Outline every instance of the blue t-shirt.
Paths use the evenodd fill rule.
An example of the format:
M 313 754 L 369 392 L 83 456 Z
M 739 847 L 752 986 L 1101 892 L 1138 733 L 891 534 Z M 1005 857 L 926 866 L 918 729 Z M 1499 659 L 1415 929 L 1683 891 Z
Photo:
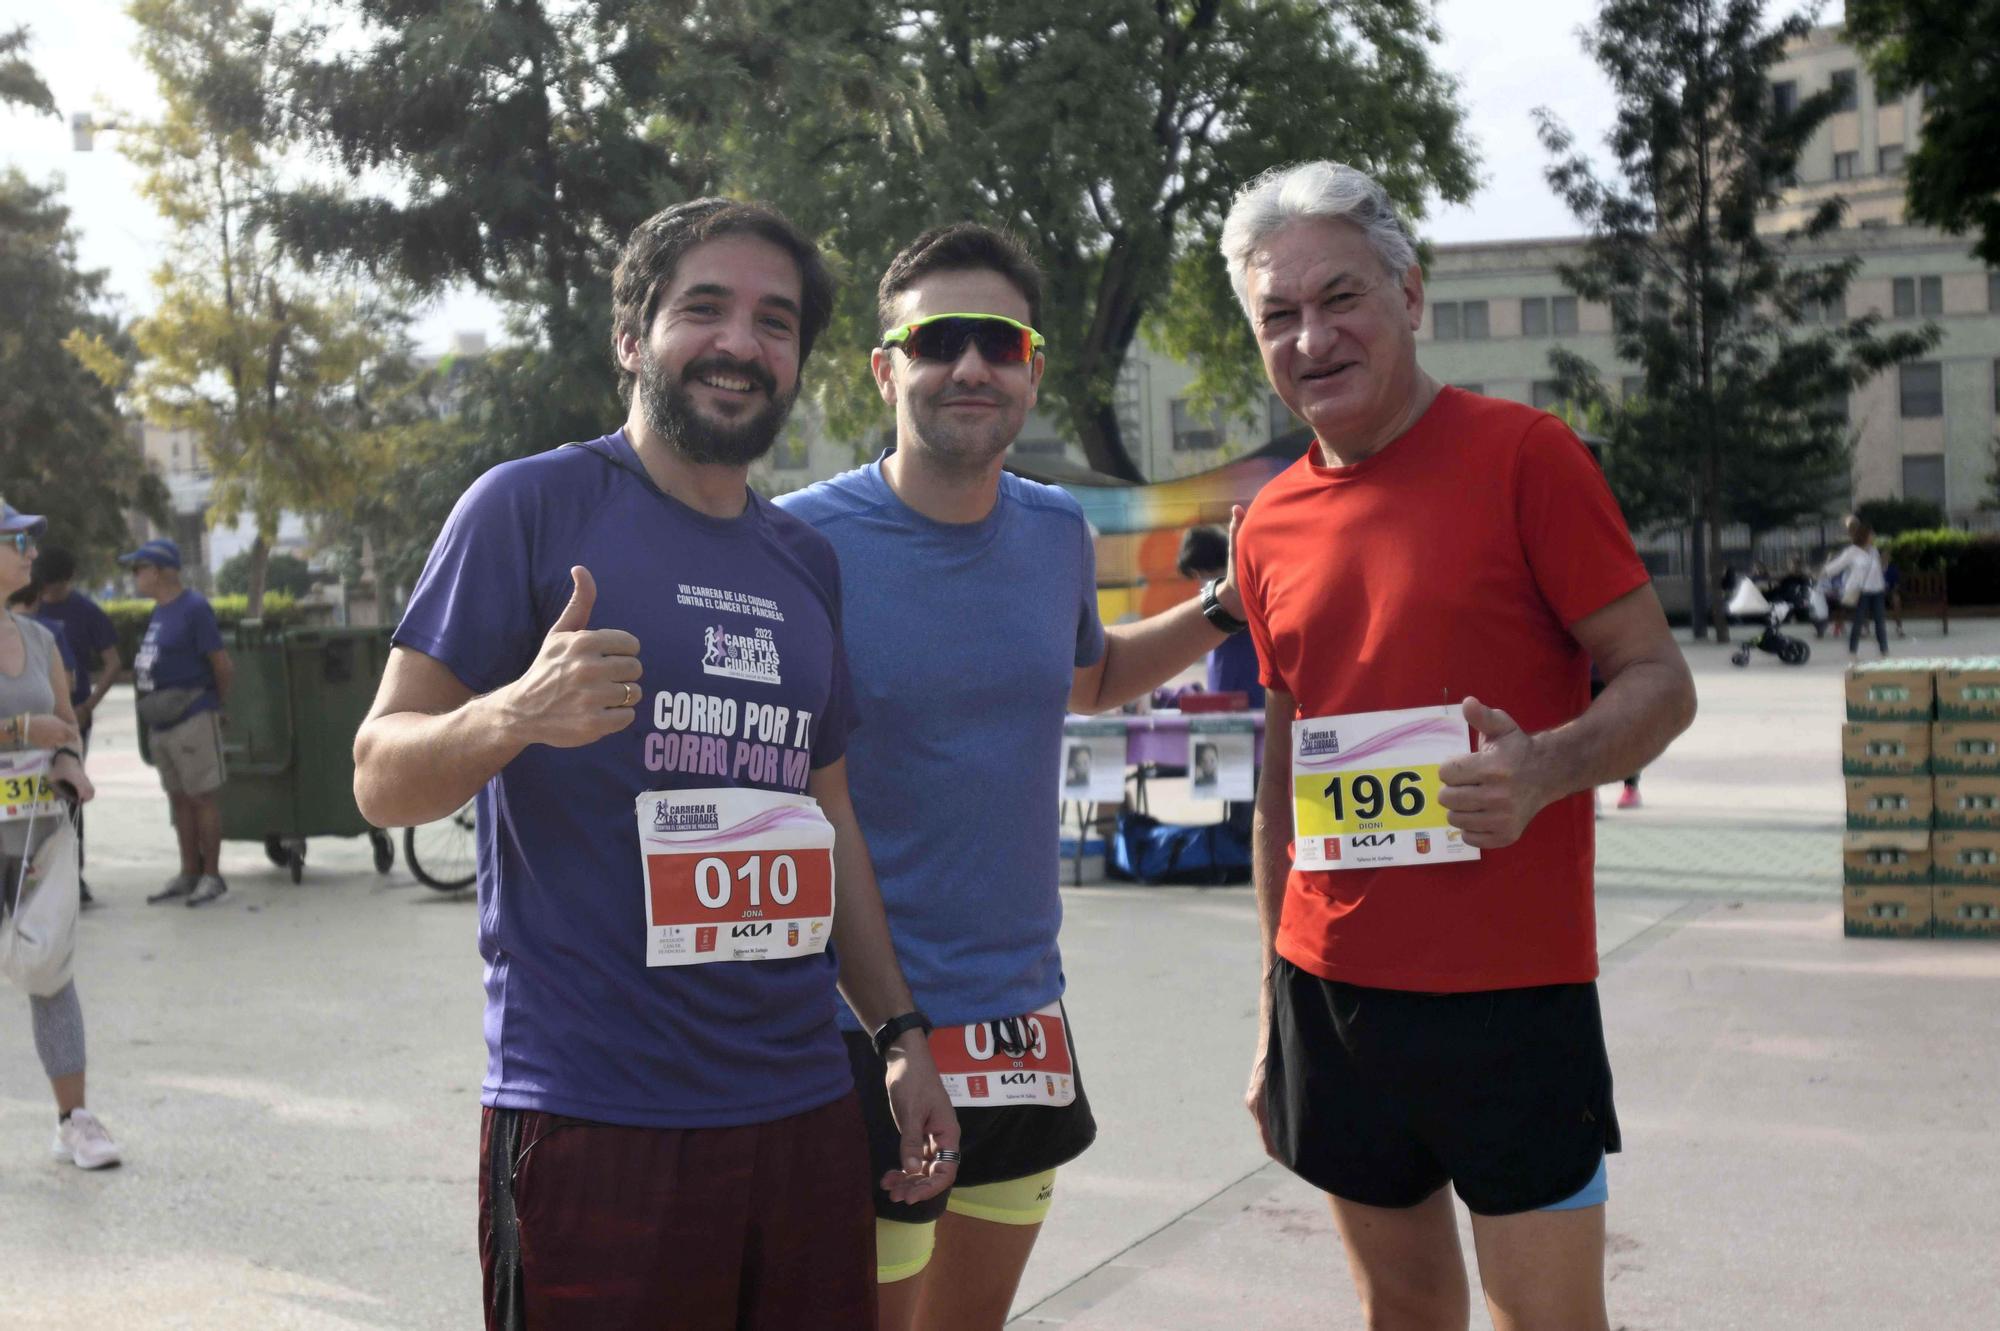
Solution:
M 1210 692 L 1242 691 L 1248 695 L 1248 706 L 1255 710 L 1265 705 L 1265 691 L 1260 679 L 1260 667 L 1253 639 L 1247 631 L 1233 634 L 1212 650 L 1207 659 L 1207 687 Z
M 975 524 L 940 524 L 903 505 L 883 478 L 880 460 L 776 501 L 813 525 L 837 548 L 846 579 L 846 644 L 867 726 L 851 742 L 850 787 L 877 872 L 899 960 L 920 1006 L 938 1024 L 954 1025 L 1031 1012 L 1061 996 L 1058 783 L 1063 722 L 1074 669 L 1100 659 L 1105 641 L 1097 613 L 1092 534 L 1078 504 L 1064 491 L 1004 473 L 993 512 Z
M 50 620 L 39 610 L 28 616 L 48 629 L 52 636 L 60 659 L 71 680 L 75 679 L 79 668 L 75 652 L 72 648 L 65 628 L 62 623 Z M 73 704 L 78 700 L 72 697 Z
M 92 599 L 72 589 L 60 602 L 42 598 L 35 616 L 50 627 L 60 625 L 75 658 L 72 674 L 72 703 L 82 703 L 92 692 L 93 667 L 101 660 L 104 648 L 117 645 L 118 635 L 112 620 Z
M 224 648 L 218 623 L 210 603 L 198 592 L 186 588 L 171 600 L 155 605 L 134 661 L 137 691 L 145 694 L 158 689 L 195 688 L 204 693 L 183 715 L 187 717 L 221 707 L 209 654 Z
M 626 629 L 639 639 L 645 694 L 632 727 L 579 749 L 529 745 L 478 796 L 478 886 L 489 1058 L 483 1102 L 632 1126 L 705 1127 L 765 1122 L 829 1104 L 853 1086 L 836 1023 L 833 961 L 827 956 L 648 968 L 643 880 L 634 800 L 642 791 L 736 787 L 803 792 L 809 772 L 843 757 L 854 706 L 841 644 L 839 565 L 824 539 L 754 495 L 739 518 L 711 519 L 657 489 L 621 433 L 494 467 L 464 494 L 441 532 L 394 640 L 445 664 L 468 688 L 482 694 L 523 676 L 572 592 L 571 565 L 588 567 L 599 591 L 589 627 Z M 789 708 L 786 733 L 769 744 L 746 732 L 753 703 Z

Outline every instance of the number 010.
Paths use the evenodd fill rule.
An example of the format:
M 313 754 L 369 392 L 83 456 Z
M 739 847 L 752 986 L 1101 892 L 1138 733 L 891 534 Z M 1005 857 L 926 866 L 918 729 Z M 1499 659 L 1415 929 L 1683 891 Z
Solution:
M 1385 786 L 1378 774 L 1363 773 L 1346 780 L 1345 796 L 1352 798 L 1355 817 L 1365 820 L 1380 818 L 1386 804 L 1399 816 L 1412 817 L 1424 811 L 1426 803 L 1418 772 L 1402 771 L 1394 774 Z M 1344 822 L 1347 818 L 1342 776 L 1336 773 L 1323 792 L 1323 797 L 1331 800 L 1336 821 Z
M 694 883 L 699 900 L 706 908 L 717 909 L 728 905 L 732 893 L 731 872 L 727 861 L 718 857 L 703 857 L 695 866 Z M 798 895 L 798 868 L 792 856 L 782 853 L 772 859 L 769 878 L 770 901 L 778 905 L 789 905 Z M 763 856 L 751 855 L 735 870 L 734 877 L 746 884 L 748 906 L 761 907 L 764 887 Z

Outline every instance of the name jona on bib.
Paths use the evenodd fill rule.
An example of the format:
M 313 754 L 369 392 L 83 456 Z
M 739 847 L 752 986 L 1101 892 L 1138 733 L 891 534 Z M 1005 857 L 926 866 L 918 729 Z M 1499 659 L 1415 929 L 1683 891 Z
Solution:
M 829 942 L 834 906 L 833 830 L 813 798 L 752 789 L 718 788 L 646 793 L 637 798 L 648 966 L 673 966 L 725 961 L 759 961 L 819 954 Z

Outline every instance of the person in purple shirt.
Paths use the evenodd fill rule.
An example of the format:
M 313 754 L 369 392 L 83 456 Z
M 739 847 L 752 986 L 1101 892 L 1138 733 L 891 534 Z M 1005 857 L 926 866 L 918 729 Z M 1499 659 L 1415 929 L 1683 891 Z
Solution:
M 890 942 L 867 848 L 854 817 L 844 759 L 855 712 L 842 639 L 839 564 L 825 539 L 747 490 L 747 467 L 772 446 L 798 391 L 800 369 L 831 309 L 832 283 L 815 248 L 775 211 L 709 198 L 664 210 L 634 230 L 613 279 L 613 352 L 631 407 L 622 430 L 494 468 L 467 490 L 441 532 L 403 618 L 376 702 L 355 740 L 357 801 L 377 826 L 425 823 L 477 796 L 479 937 L 486 966 L 488 1069 L 481 1096 L 480 1245 L 488 1328 L 649 1326 L 873 1328 L 875 1316 L 870 1168 L 861 1115 L 835 1015 L 836 986 L 884 1052 L 903 1151 L 883 1185 L 914 1201 L 951 1186 L 959 1132 Z M 831 836 L 831 896 L 821 897 L 827 851 L 771 852 L 785 837 Z M 832 920 L 800 913 L 809 895 Z
M 122 674 L 123 663 L 116 629 L 110 618 L 93 599 L 73 587 L 77 560 L 67 548 L 49 546 L 40 550 L 34 562 L 34 578 L 42 593 L 35 617 L 52 628 L 60 628 L 59 640 L 66 638 L 75 661 L 71 678 L 71 699 L 81 736 L 80 746 L 87 760 L 95 710 Z M 80 806 L 77 812 L 79 867 L 85 863 L 86 812 Z M 87 907 L 95 903 L 87 883 L 80 880 L 82 903 Z

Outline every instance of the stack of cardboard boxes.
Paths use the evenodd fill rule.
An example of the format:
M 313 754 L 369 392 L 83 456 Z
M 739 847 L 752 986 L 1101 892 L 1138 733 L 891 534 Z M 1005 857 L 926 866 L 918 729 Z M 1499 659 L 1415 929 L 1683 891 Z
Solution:
M 1845 930 L 1849 936 L 1920 936 L 1963 937 L 2000 935 L 2000 659 L 1886 661 L 1849 670 L 1846 689 L 1847 715 L 1842 746 L 1847 815 L 1844 862 Z

